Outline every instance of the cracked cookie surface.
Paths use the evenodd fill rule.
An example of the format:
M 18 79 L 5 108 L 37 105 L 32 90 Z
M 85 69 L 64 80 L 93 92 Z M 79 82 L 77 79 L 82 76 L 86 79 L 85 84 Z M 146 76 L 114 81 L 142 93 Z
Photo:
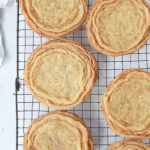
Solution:
M 26 19 L 27 23 L 30 27 L 33 30 L 42 36 L 49 38 L 54 38 L 64 36 L 72 32 L 80 26 L 83 22 L 86 16 L 87 10 L 86 1 L 84 0 L 58 0 L 20 0 L 20 4 L 22 12 L 24 15 Z
M 82 46 L 78 43 L 71 40 L 64 39 L 51 41 L 40 46 L 35 50 L 28 60 L 27 63 L 24 74 L 25 81 L 29 89 L 38 101 L 48 106 L 60 109 L 68 109 L 73 107 L 79 104 L 85 100 L 89 95 L 92 89 L 93 85 L 97 78 L 97 66 L 96 61 L 94 57 L 86 48 Z
M 150 38 L 150 7 L 148 3 L 144 0 L 106 0 L 108 1 L 102 0 L 97 0 L 90 9 L 88 15 L 86 23 L 86 26 L 89 40 L 92 47 L 96 50 L 105 54 L 113 56 L 125 55 L 126 54 L 132 53 L 145 45 L 147 40 Z

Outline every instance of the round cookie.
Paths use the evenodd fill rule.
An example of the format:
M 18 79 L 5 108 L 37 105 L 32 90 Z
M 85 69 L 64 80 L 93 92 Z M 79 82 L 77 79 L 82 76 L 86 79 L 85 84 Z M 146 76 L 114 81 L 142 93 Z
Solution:
M 30 28 L 40 35 L 47 38 L 54 38 L 61 37 L 67 35 L 71 33 L 75 30 L 82 24 L 86 17 L 87 11 L 87 9 L 86 0 L 38 0 L 20 0 L 20 5 L 22 12 L 24 15 L 26 19 L 26 21 Z
M 131 69 L 123 72 L 111 82 L 104 94 L 103 98 L 101 102 L 101 109 L 104 116 L 110 128 L 117 134 L 123 137 L 138 139 L 146 139 L 150 138 L 150 125 L 149 127 L 150 121 L 150 73 L 146 71 L 139 69 Z
M 59 109 L 67 109 L 72 108 L 81 103 L 88 97 L 97 78 L 98 71 L 97 70 L 97 66 L 95 58 L 86 48 L 82 46 L 78 43 L 74 41 L 65 39 L 59 40 L 54 40 L 44 44 L 36 48 L 36 50 L 32 53 L 27 62 L 24 73 L 24 78 L 28 87 L 30 91 L 37 100 L 43 104 Z
M 150 147 L 144 143 L 142 142 L 131 140 L 127 140 L 125 141 L 120 141 L 113 144 L 109 146 L 106 150 L 131 150 L 129 149 L 134 150 L 150 150 Z
M 76 115 L 72 113 L 59 111 L 54 111 L 41 116 L 34 121 L 32 123 L 29 127 L 27 132 L 24 138 L 24 144 L 23 149 L 26 150 L 93 150 L 92 138 L 90 133 L 87 127 L 83 121 Z
M 106 55 L 117 56 L 133 53 L 145 45 L 147 41 L 150 37 L 150 7 L 148 3 L 144 0 L 106 0 L 108 1 L 102 0 L 97 0 L 92 6 L 89 11 L 86 23 L 86 26 L 89 40 L 92 47 L 97 51 L 106 54 Z

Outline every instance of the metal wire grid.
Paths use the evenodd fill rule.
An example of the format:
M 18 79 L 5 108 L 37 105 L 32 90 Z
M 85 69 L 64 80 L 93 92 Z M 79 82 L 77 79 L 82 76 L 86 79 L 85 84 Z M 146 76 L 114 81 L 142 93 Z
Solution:
M 74 108 L 68 111 L 73 112 L 83 119 L 87 125 L 92 134 L 93 138 L 94 148 L 96 150 L 105 150 L 108 145 L 120 140 L 124 140 L 124 139 L 114 134 L 108 127 L 104 119 L 99 106 L 99 103 L 105 90 L 107 86 L 110 82 L 115 77 L 124 70 L 132 68 L 140 68 L 145 70 L 150 71 L 150 40 L 141 50 L 129 55 L 117 57 L 112 57 L 101 54 L 94 51 L 90 46 L 86 33 L 85 25 L 84 24 L 72 34 L 65 37 L 79 42 L 85 46 L 93 53 L 96 58 L 98 64 L 99 78 L 94 86 L 91 94 L 85 102 Z M 19 150 L 23 150 L 23 138 L 26 132 L 28 127 L 33 120 L 42 115 L 50 111 L 55 110 L 38 103 L 30 93 L 27 88 L 24 81 L 23 77 L 23 73 L 27 59 L 36 47 L 45 42 L 51 39 L 46 39 L 41 37 L 31 30 L 27 25 L 18 5 L 17 7 L 18 11 L 17 16 L 18 16 L 17 23 L 17 68 L 16 91 L 16 110 L 17 120 L 16 118 L 17 127 L 16 132 L 17 130 L 16 149 Z M 93 0 L 88 0 L 88 7 L 92 6 Z M 150 140 L 144 140 L 145 143 L 150 144 Z

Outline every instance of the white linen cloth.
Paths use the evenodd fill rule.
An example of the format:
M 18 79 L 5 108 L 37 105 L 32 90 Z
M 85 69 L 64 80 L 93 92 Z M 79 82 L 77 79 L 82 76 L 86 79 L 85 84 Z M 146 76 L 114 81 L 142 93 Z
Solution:
M 11 0 L 0 0 L 0 8 L 5 8 L 8 4 L 10 1 Z
M 0 65 L 1 67 L 4 57 L 4 50 L 1 37 L 1 33 L 0 36 Z
M 2 42 L 1 33 L 0 36 L 0 65 L 1 67 L 4 57 L 4 50 Z M 0 8 L 4 8 L 8 5 L 11 0 L 0 0 Z

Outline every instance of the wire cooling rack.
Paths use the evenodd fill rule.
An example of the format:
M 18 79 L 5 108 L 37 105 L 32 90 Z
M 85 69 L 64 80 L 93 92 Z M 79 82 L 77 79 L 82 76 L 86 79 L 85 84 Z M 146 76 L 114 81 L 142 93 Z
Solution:
M 150 41 L 140 50 L 132 54 L 118 57 L 112 57 L 101 54 L 94 51 L 90 46 L 86 33 L 85 24 L 84 24 L 79 28 L 74 33 L 64 37 L 70 39 L 77 41 L 85 46 L 93 53 L 96 58 L 98 64 L 99 72 L 99 78 L 94 86 L 91 94 L 85 102 L 74 108 L 68 111 L 73 112 L 83 119 L 87 125 L 93 136 L 94 150 L 105 150 L 108 145 L 120 140 L 125 140 L 122 138 L 113 133 L 108 127 L 104 119 L 100 109 L 99 103 L 106 88 L 110 81 L 114 79 L 118 74 L 127 69 L 134 68 L 140 68 L 145 70 L 150 71 Z M 17 10 L 17 67 L 16 90 L 16 111 L 17 135 L 16 144 L 17 150 L 23 150 L 23 139 L 28 127 L 34 119 L 50 111 L 55 110 L 41 104 L 37 102 L 28 90 L 25 84 L 23 77 L 23 73 L 27 60 L 29 56 L 33 51 L 36 47 L 45 42 L 51 39 L 46 39 L 38 35 L 30 29 L 27 25 L 23 16 L 21 12 L 18 3 Z M 88 0 L 88 7 L 92 6 L 93 0 Z M 150 140 L 144 140 L 145 143 L 150 144 Z

